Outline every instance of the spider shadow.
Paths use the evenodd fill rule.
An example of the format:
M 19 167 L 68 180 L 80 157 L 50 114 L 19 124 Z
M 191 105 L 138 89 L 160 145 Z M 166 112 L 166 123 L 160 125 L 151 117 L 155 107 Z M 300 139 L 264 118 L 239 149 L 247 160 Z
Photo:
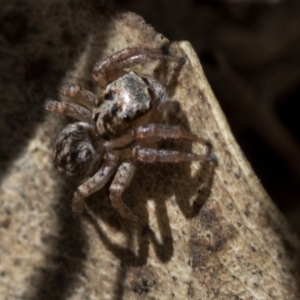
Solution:
M 53 235 L 51 233 L 41 237 L 45 245 L 49 244 L 50 248 L 44 256 L 45 263 L 37 268 L 31 277 L 31 280 L 37 288 L 33 292 L 29 299 L 43 299 L 47 300 L 54 299 L 60 300 L 65 299 L 71 294 L 78 280 L 78 275 L 83 271 L 86 258 L 86 254 L 88 250 L 88 244 L 87 237 L 83 228 L 80 217 L 76 216 L 71 212 L 69 203 L 66 198 L 71 199 L 75 187 L 66 182 L 65 186 L 61 191 L 61 196 L 57 203 L 52 205 L 52 209 L 56 214 L 59 221 L 58 226 L 57 234 Z
M 174 243 L 171 226 L 171 221 L 168 214 L 168 201 L 171 201 L 171 205 L 177 205 L 185 218 L 191 219 L 198 215 L 202 206 L 210 196 L 212 187 L 216 164 L 207 160 L 198 168 L 195 174 L 191 175 L 191 164 L 187 162 L 175 164 L 164 164 L 160 163 L 150 164 L 138 164 L 136 172 L 130 185 L 124 192 L 123 200 L 148 225 L 142 229 L 128 221 L 117 218 L 117 214 L 112 207 L 108 196 L 109 182 L 106 188 L 95 195 L 88 202 L 88 212 L 85 216 L 87 221 L 94 227 L 102 243 L 120 262 L 121 266 L 118 271 L 114 293 L 116 299 L 122 299 L 126 278 L 126 272 L 131 267 L 143 267 L 147 263 L 150 245 L 152 245 L 156 256 L 162 263 L 168 263 L 174 254 Z M 175 93 L 176 83 L 183 65 L 176 65 L 170 77 L 167 65 L 159 64 L 153 72 L 155 78 L 162 82 L 168 82 L 168 90 L 171 99 Z M 172 125 L 180 124 L 189 131 L 189 123 L 178 102 L 172 100 L 170 107 L 171 115 L 168 120 Z M 161 148 L 179 150 L 185 152 L 192 152 L 192 143 L 186 141 L 170 140 L 162 143 Z M 123 234 L 126 238 L 125 244 L 119 245 L 106 235 L 99 219 Z M 158 229 L 155 233 L 149 226 L 149 216 L 146 204 L 150 201 L 154 201 L 154 211 Z M 98 202 L 101 197 L 101 204 Z
M 85 216 L 87 221 L 94 227 L 103 245 L 120 261 L 121 267 L 118 272 L 114 294 L 116 299 L 121 299 L 124 292 L 124 282 L 126 279 L 126 271 L 131 267 L 141 267 L 147 264 L 150 244 L 153 248 L 156 256 L 162 263 L 167 263 L 172 257 L 174 253 L 174 243 L 171 226 L 171 221 L 168 214 L 168 201 L 173 206 L 178 206 L 185 218 L 191 219 L 198 215 L 202 206 L 210 196 L 212 187 L 216 164 L 207 160 L 200 166 L 195 174 L 191 175 L 191 164 L 187 162 L 175 164 L 165 164 L 161 163 L 147 164 L 139 163 L 136 172 L 130 185 L 125 191 L 123 198 L 124 202 L 131 208 L 134 213 L 138 212 L 141 219 L 148 225 L 143 228 L 128 221 L 117 218 L 117 214 L 112 207 L 108 195 L 109 183 L 106 188 L 95 195 L 91 199 L 87 201 L 88 207 L 88 212 Z M 126 244 L 119 245 L 106 235 L 99 219 L 123 234 L 126 238 Z M 177 141 L 171 140 L 162 142 L 161 148 L 166 149 L 176 149 L 185 152 L 192 152 L 192 143 L 185 141 Z M 147 208 L 148 201 L 154 201 L 154 212 L 158 229 L 155 233 L 149 226 L 149 214 Z M 188 130 L 188 122 L 186 117 L 182 113 L 173 115 L 173 123 L 177 124 L 180 123 Z M 180 111 L 180 106 L 177 102 L 176 106 Z M 208 157 L 212 154 L 209 151 Z M 190 203 L 191 198 L 194 200 Z

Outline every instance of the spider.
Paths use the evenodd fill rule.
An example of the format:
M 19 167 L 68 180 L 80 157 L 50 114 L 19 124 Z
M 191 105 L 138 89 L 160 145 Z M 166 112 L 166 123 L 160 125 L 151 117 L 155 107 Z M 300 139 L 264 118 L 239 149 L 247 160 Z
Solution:
M 167 63 L 184 64 L 185 58 L 162 53 L 159 49 L 137 48 L 126 48 L 97 62 L 93 69 L 93 78 L 101 89 L 97 95 L 74 84 L 66 84 L 62 86 L 61 93 L 77 102 L 79 104 L 47 100 L 44 107 L 51 112 L 72 117 L 80 121 L 68 125 L 59 133 L 54 150 L 54 162 L 59 171 L 69 176 L 79 176 L 89 178 L 75 190 L 72 206 L 73 211 L 78 213 L 83 211 L 85 199 L 103 187 L 116 172 L 109 189 L 111 204 L 123 218 L 136 222 L 142 223 L 141 219 L 123 202 L 122 197 L 123 192 L 130 183 L 136 168 L 136 162 L 153 163 L 153 162 L 176 163 L 186 161 L 207 161 L 207 155 L 201 155 L 170 150 L 158 149 L 158 142 L 163 139 L 184 139 L 199 142 L 207 146 L 208 142 L 180 126 L 160 123 L 170 100 L 167 90 L 160 82 L 148 75 L 140 75 L 126 69 L 139 64 L 143 64 L 153 60 Z

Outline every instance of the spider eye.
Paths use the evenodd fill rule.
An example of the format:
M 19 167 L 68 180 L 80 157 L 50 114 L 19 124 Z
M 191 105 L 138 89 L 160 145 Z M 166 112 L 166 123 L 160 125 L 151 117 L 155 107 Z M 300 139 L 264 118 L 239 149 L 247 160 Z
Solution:
M 98 112 L 97 112 L 94 117 L 93 119 L 96 124 L 99 117 L 100 113 Z
M 147 78 L 143 77 L 142 76 L 142 80 L 148 85 L 149 85 L 149 80 Z
M 125 114 L 123 118 L 124 121 L 126 122 L 130 122 L 131 119 L 129 115 Z
M 149 94 L 152 99 L 156 98 L 155 97 L 155 94 L 152 89 L 149 88 L 147 89 Z
M 112 91 L 107 92 L 104 96 L 104 99 L 107 100 L 113 100 L 113 95 Z
M 111 114 L 114 116 L 115 116 L 119 109 L 118 105 L 116 104 L 114 104 L 111 110 Z

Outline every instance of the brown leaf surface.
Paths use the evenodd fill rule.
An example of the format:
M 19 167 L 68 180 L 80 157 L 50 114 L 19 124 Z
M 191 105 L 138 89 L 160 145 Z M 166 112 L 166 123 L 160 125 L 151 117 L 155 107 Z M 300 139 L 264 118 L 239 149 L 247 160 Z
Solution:
M 172 122 L 181 123 L 199 136 L 209 139 L 218 158 L 218 164 L 208 163 L 139 165 L 131 185 L 125 193 L 125 200 L 149 225 L 152 230 L 146 231 L 129 222 L 119 219 L 109 203 L 107 187 L 87 200 L 87 213 L 82 216 L 73 216 L 70 207 L 72 196 L 77 184 L 64 180 L 52 167 L 52 149 L 56 134 L 63 125 L 59 117 L 46 114 L 44 121 L 38 124 L 29 142 L 10 164 L 1 184 L 1 238 L 0 293 L 6 299 L 24 298 L 39 299 L 299 299 L 299 242 L 260 184 L 233 137 L 222 112 L 205 77 L 197 57 L 188 41 L 171 43 L 134 13 L 118 13 L 107 17 L 100 14 L 92 19 L 97 30 L 88 33 L 89 21 L 74 33 L 85 37 L 81 47 L 76 48 L 78 55 L 67 71 L 64 65 L 58 67 L 68 72 L 58 85 L 65 81 L 77 82 L 91 88 L 91 66 L 101 57 L 126 47 L 139 46 L 168 49 L 173 54 L 186 56 L 188 62 L 181 68 L 171 65 L 150 64 L 142 68 L 142 72 L 156 75 L 169 89 L 174 103 L 174 112 L 170 118 Z M 169 142 L 164 146 L 199 153 L 206 151 L 201 145 Z M 67 58 L 71 48 L 70 44 L 61 55 Z M 56 14 L 49 13 L 49 20 L 59 18 Z

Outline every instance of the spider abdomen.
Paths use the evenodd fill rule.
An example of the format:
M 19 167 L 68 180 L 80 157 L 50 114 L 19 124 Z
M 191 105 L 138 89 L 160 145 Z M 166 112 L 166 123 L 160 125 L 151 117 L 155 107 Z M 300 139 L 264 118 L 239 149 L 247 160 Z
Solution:
M 78 176 L 85 176 L 91 173 L 97 163 L 101 158 L 97 152 L 95 148 L 94 142 L 92 136 L 91 126 L 88 123 L 78 122 L 67 125 L 59 134 L 56 144 L 54 155 L 54 160 L 55 164 L 60 172 L 64 173 L 69 176 L 73 177 Z

